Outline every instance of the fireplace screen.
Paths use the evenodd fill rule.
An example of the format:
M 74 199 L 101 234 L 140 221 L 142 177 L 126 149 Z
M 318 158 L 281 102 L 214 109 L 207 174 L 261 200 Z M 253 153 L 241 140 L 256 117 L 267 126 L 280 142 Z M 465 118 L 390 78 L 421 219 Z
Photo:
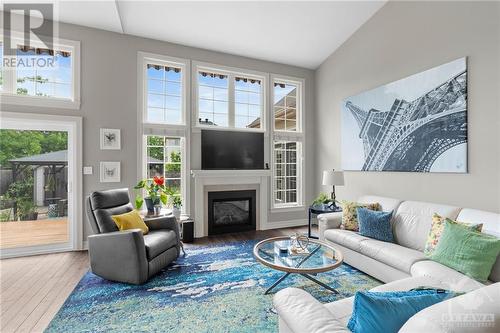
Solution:
M 208 235 L 230 232 L 237 232 L 242 231 L 255 230 L 256 226 L 256 190 L 246 190 L 242 191 L 217 191 L 208 193 Z
M 248 224 L 250 217 L 250 199 L 245 200 L 225 201 L 217 201 L 213 202 L 214 225 L 219 226 L 227 225 L 244 224 Z

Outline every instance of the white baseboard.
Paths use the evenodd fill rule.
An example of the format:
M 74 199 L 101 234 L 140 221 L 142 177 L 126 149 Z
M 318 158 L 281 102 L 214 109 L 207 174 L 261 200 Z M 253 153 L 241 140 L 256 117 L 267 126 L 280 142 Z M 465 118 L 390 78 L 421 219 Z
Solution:
M 82 250 L 88 250 L 88 241 L 86 240 L 82 242 Z
M 265 225 L 261 226 L 260 230 L 266 230 L 284 228 L 293 227 L 304 226 L 308 225 L 308 220 L 306 219 L 299 219 L 295 220 L 281 221 L 271 222 L 267 222 Z

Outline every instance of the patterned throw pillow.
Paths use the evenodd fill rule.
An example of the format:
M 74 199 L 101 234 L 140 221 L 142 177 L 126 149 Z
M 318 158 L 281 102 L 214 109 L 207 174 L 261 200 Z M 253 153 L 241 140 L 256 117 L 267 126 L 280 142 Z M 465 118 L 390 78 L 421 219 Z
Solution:
M 358 221 L 357 216 L 357 208 L 365 208 L 370 210 L 379 211 L 382 209 L 379 203 L 374 203 L 366 204 L 348 201 L 341 201 L 342 209 L 342 222 L 340 228 L 342 229 L 354 231 L 359 231 Z
M 445 219 L 436 213 L 435 212 L 432 218 L 432 223 L 425 246 L 424 250 L 424 254 L 428 256 L 432 254 L 438 243 L 444 229 L 446 217 Z M 474 231 L 482 232 L 483 223 L 477 224 L 473 224 L 456 221 L 448 220 L 452 222 L 460 224 L 466 226 Z

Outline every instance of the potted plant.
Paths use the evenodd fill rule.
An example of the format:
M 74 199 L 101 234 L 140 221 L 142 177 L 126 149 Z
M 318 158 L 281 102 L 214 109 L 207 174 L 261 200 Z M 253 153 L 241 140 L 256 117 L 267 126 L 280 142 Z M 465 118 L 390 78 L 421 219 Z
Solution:
M 328 205 L 331 203 L 331 199 L 329 195 L 325 193 L 320 193 L 316 199 L 314 200 L 312 204 L 313 206 Z
M 180 196 L 174 196 L 173 199 L 172 206 L 172 210 L 173 214 L 176 218 L 178 220 L 180 219 L 182 203 L 182 200 Z
M 154 206 L 161 206 L 161 203 L 167 204 L 169 194 L 172 195 L 172 191 L 165 185 L 164 177 L 159 176 L 155 176 L 152 180 L 146 179 L 140 180 L 138 184 L 133 188 L 138 189 L 143 189 L 148 195 L 143 199 L 142 195 L 138 194 L 137 195 L 135 200 L 136 208 L 140 209 L 145 201 L 148 213 L 149 214 L 154 214 Z
M 36 206 L 31 199 L 23 199 L 18 201 L 18 214 L 21 221 L 26 221 L 37 220 L 38 214 L 36 210 Z

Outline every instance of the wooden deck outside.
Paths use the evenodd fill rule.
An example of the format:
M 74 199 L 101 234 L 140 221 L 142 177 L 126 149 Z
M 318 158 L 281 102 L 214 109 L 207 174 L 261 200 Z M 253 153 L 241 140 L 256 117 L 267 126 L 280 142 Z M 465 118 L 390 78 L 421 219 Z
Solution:
M 69 240 L 68 225 L 68 220 L 65 218 L 59 218 L 57 219 L 51 219 L 31 221 L 22 221 L 0 222 L 0 249 L 28 246 L 41 245 L 67 242 Z

